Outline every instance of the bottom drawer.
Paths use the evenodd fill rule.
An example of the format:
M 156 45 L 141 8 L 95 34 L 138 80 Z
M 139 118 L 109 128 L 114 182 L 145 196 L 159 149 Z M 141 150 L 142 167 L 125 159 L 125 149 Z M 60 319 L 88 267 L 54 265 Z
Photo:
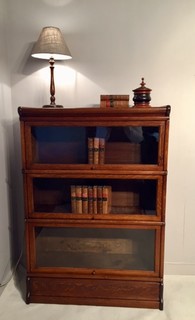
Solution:
M 69 278 L 34 277 L 28 278 L 27 295 L 27 303 L 35 302 L 36 303 L 50 303 L 73 304 L 93 305 L 112 306 L 134 307 L 151 308 L 157 308 L 162 309 L 161 288 L 161 283 L 156 282 L 142 281 L 103 279 L 83 279 L 75 278 L 67 279 Z

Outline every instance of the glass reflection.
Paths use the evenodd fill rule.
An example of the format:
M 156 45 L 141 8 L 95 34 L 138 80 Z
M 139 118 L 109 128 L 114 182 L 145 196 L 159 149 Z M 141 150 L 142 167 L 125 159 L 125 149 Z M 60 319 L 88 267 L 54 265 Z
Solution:
M 158 155 L 159 133 L 159 127 L 145 126 L 129 126 L 127 127 L 97 127 L 96 132 L 96 136 L 100 138 L 104 138 L 106 141 L 106 152 L 107 150 L 106 159 L 106 163 L 124 163 L 128 164 L 132 163 L 137 164 L 158 164 Z M 115 154 L 114 149 L 116 149 Z M 120 155 L 116 153 L 120 153 Z

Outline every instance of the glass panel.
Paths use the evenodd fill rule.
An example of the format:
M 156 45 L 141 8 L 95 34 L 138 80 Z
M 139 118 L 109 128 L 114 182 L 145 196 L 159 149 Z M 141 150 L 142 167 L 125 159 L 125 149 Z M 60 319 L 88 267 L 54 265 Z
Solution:
M 134 179 L 130 180 L 114 179 L 75 179 L 53 178 L 32 178 L 33 188 L 34 212 L 61 213 L 72 213 L 95 214 L 129 214 L 152 215 L 157 215 L 157 197 L 158 179 Z
M 32 142 L 34 146 L 34 157 L 33 161 L 37 163 L 66 164 L 87 163 L 87 155 L 86 132 L 86 127 L 52 127 L 32 127 Z
M 97 127 L 96 132 L 96 136 L 105 139 L 105 163 L 110 164 L 158 164 L 158 155 L 159 133 L 159 127 L 151 126 L 128 126 L 126 127 Z
M 139 270 L 154 271 L 155 259 L 155 230 L 141 229 L 130 229 L 114 228 L 110 229 L 104 228 L 68 228 L 62 227 L 58 228 L 48 227 L 35 227 L 35 234 L 36 260 L 36 267 L 53 267 L 76 268 L 114 269 L 119 270 Z
M 31 127 L 32 139 L 32 149 L 33 157 L 32 161 L 35 163 L 62 164 L 145 164 L 158 164 L 159 127 L 151 126 L 105 127 L 54 127 L 45 126 L 41 127 Z

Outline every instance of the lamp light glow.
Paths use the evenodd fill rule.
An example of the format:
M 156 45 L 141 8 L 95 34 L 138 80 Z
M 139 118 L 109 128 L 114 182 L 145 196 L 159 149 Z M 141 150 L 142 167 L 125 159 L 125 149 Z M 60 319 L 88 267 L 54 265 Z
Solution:
M 50 26 L 52 27 L 45 27 L 43 28 L 39 37 L 33 48 L 31 55 L 32 57 L 36 58 L 49 60 L 51 73 L 50 86 L 50 105 L 45 105 L 42 107 L 64 107 L 61 105 L 56 105 L 55 100 L 55 93 L 54 70 L 54 66 L 55 60 L 64 60 L 71 59 L 72 57 L 68 48 L 66 44 L 63 36 L 59 28 Z

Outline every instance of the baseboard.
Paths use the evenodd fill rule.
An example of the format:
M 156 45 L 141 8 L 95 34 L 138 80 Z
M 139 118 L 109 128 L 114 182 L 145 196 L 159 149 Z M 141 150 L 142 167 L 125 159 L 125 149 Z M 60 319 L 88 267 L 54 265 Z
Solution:
M 180 262 L 165 262 L 165 274 L 168 275 L 195 275 L 195 265 L 194 263 L 188 264 Z

